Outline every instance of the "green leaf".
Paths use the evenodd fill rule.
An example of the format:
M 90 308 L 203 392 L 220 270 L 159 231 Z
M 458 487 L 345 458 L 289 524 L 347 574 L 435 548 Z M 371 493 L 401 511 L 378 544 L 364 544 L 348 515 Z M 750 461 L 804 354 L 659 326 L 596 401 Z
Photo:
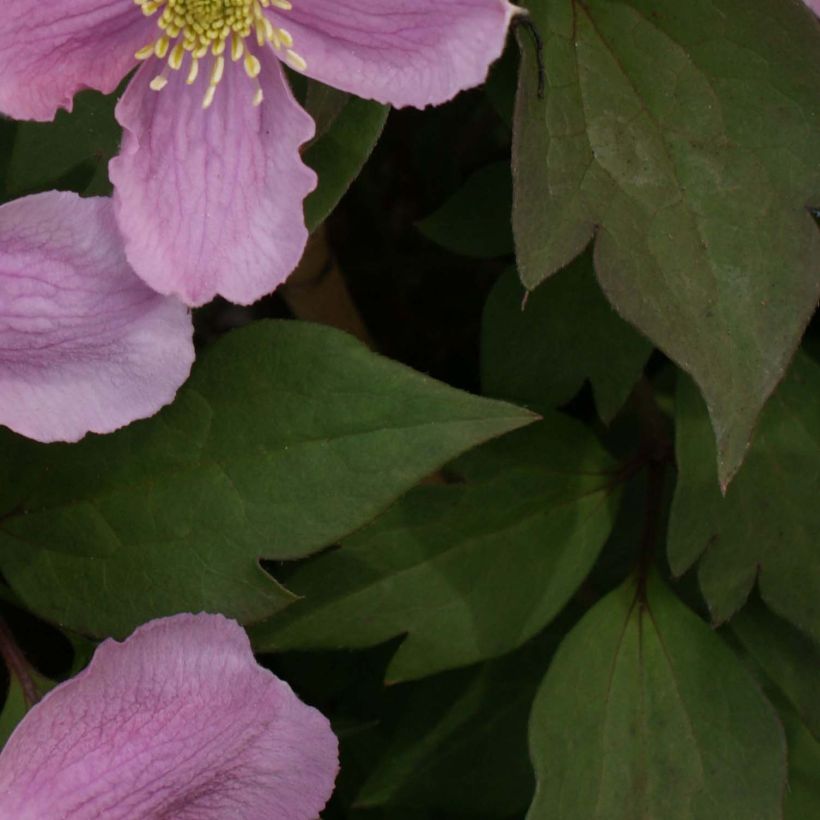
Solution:
M 789 780 L 784 802 L 784 820 L 812 820 L 820 816 L 820 744 L 809 732 L 793 711 L 782 709 L 780 713 L 788 741 L 789 757 Z
M 21 684 L 17 677 L 12 674 L 10 681 L 6 699 L 0 714 L 0 750 L 4 746 L 18 724 L 22 721 L 29 709 Z M 40 675 L 30 668 L 29 674 L 40 695 L 44 695 L 57 684 L 56 683 Z
M 801 353 L 762 415 L 756 436 L 743 468 L 723 498 L 708 465 L 714 451 L 705 407 L 690 380 L 680 380 L 676 404 L 676 448 L 679 476 L 669 526 L 668 555 L 672 571 L 680 575 L 703 553 L 698 569 L 700 585 L 716 623 L 726 620 L 742 606 L 757 580 L 762 598 L 771 609 L 820 641 L 820 551 L 817 544 L 820 531 L 820 507 L 817 503 L 817 490 L 820 479 L 820 415 L 817 411 L 817 399 L 820 394 L 820 366 Z
M 531 422 L 534 417 L 522 409 L 461 393 L 369 351 L 352 337 L 326 327 L 284 321 L 259 323 L 227 335 L 204 355 L 174 404 L 153 418 L 106 437 L 89 437 L 78 445 L 37 445 L 7 435 L 1 472 L 15 480 L 0 482 L 0 570 L 27 605 L 42 616 L 84 633 L 123 635 L 150 618 L 178 611 L 217 610 L 245 622 L 267 617 L 293 599 L 259 568 L 258 558 L 296 559 L 329 544 L 370 520 L 399 495 L 453 456 L 491 437 Z
M 602 600 L 581 620 L 558 650 L 532 708 L 529 744 L 537 778 L 536 795 L 528 816 L 532 820 L 550 817 L 592 820 L 726 820 L 780 820 L 786 765 L 784 736 L 775 712 L 731 650 L 654 576 L 648 582 L 644 601 L 631 580 Z
M 304 98 L 304 108 L 313 119 L 315 123 L 316 130 L 314 141 L 320 139 L 327 133 L 350 101 L 351 96 L 347 93 L 313 80 L 307 80 Z
M 716 438 L 720 481 L 725 488 L 740 465 L 759 412 L 782 376 L 817 303 L 820 286 L 820 234 L 806 207 L 820 200 L 820 165 L 816 160 L 820 131 L 820 28 L 810 12 L 798 2 L 730 0 L 626 0 L 616 3 L 605 0 L 531 0 L 527 5 L 543 39 L 547 89 L 543 99 L 538 99 L 535 51 L 524 32 L 513 151 L 514 199 L 513 219 L 518 263 L 524 284 L 531 289 L 565 265 L 595 237 L 595 267 L 604 292 L 622 316 L 637 327 L 694 378 L 706 398 Z
M 408 494 L 372 525 L 345 541 L 340 549 L 305 564 L 289 578 L 289 586 L 304 597 L 287 612 L 251 630 L 258 651 L 370 646 L 407 632 L 386 673 L 389 681 L 413 679 L 502 654 L 523 644 L 557 614 L 586 577 L 611 529 L 618 497 L 614 487 L 613 462 L 585 427 L 556 413 L 529 430 L 506 437 L 465 457 L 452 468 L 463 476 L 462 484 L 421 487 Z
M 0 118 L 0 202 L 4 202 L 13 197 L 13 194 L 9 191 L 8 180 L 8 170 L 11 158 L 13 148 L 16 138 L 18 123 L 14 121 Z
M 753 599 L 732 619 L 729 626 L 742 645 L 789 700 L 798 713 L 808 729 L 820 741 L 820 734 L 820 647 L 790 625 L 770 613 L 762 603 Z
M 527 755 L 527 724 L 532 701 L 558 636 L 547 634 L 512 654 L 480 666 L 443 675 L 414 685 L 405 701 L 388 746 L 356 800 L 357 807 L 415 808 L 443 812 L 434 816 L 522 816 L 532 798 L 534 783 Z
M 452 252 L 470 257 L 483 258 L 512 255 L 514 251 L 510 211 L 512 196 L 512 182 L 509 162 L 503 161 L 485 166 L 469 177 L 459 190 L 432 214 L 416 224 L 425 236 Z
M 308 196 L 305 202 L 305 220 L 310 231 L 315 231 L 337 205 L 366 162 L 381 135 L 390 109 L 385 106 L 311 83 L 307 92 L 306 107 L 317 121 L 317 137 L 303 151 L 304 162 L 318 173 L 319 180 L 317 189 Z
M 565 269 L 530 293 L 526 298 L 514 270 L 502 276 L 489 296 L 485 309 L 482 328 L 482 384 L 485 394 L 518 402 L 537 408 L 554 408 L 568 402 L 589 379 L 600 414 L 605 422 L 610 422 L 625 401 L 638 378 L 652 349 L 650 344 L 619 318 L 603 296 L 594 278 L 591 255 L 587 253 L 578 258 Z
M 117 93 L 107 96 L 91 91 L 84 91 L 75 98 L 73 112 L 59 111 L 53 123 L 22 122 L 18 124 L 15 142 L 10 160 L 7 184 L 10 195 L 17 196 L 56 187 L 65 187 L 66 181 L 86 195 L 107 195 L 111 190 L 107 172 L 108 161 L 118 152 L 122 130 L 114 118 L 114 110 L 118 97 Z

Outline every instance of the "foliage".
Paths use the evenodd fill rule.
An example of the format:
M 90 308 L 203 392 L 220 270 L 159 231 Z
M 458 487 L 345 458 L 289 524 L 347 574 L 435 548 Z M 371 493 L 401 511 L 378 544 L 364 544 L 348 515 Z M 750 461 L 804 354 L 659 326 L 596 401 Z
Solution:
M 295 77 L 294 90 L 318 124 L 303 156 L 320 178 L 304 209 L 322 263 L 250 308 L 217 302 L 194 311 L 198 364 L 171 406 L 110 436 L 89 436 L 78 444 L 35 444 L 0 428 L 0 609 L 13 625 L 34 615 L 40 628 L 13 630 L 32 667 L 10 677 L 0 720 L 0 744 L 26 712 L 25 682 L 44 690 L 84 665 L 93 639 L 124 636 L 149 618 L 181 611 L 219 611 L 245 624 L 260 658 L 330 717 L 342 744 L 342 773 L 326 817 L 570 820 L 808 820 L 820 814 L 820 364 L 820 333 L 812 318 L 820 291 L 820 163 L 820 23 L 798 0 L 532 0 L 486 84 L 433 111 L 395 110 Z M 106 167 L 121 139 L 112 112 L 120 91 L 107 97 L 88 91 L 52 124 L 0 121 L 0 200 L 61 187 L 89 196 L 110 193 Z M 326 279 L 338 279 L 327 323 L 345 327 L 352 311 L 364 340 L 305 320 L 292 293 L 305 275 L 318 300 Z

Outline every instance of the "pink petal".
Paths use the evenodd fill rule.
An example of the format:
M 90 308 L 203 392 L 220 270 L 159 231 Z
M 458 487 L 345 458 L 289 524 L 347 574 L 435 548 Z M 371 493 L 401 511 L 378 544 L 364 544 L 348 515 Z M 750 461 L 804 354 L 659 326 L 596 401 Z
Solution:
M 804 0 L 805 4 L 817 15 L 820 16 L 820 0 Z
M 0 207 L 0 423 L 39 441 L 75 441 L 88 432 L 108 433 L 138 418 L 149 416 L 171 401 L 189 373 L 194 357 L 191 320 L 184 306 L 147 289 L 128 266 L 120 243 L 110 199 L 81 199 L 76 194 L 51 192 L 20 199 Z
M 156 23 L 144 17 L 139 8 L 130 0 L 1 0 L 0 5 L 0 111 L 17 119 L 51 120 L 60 106 L 71 110 L 73 94 L 86 87 L 110 93 L 136 63 L 135 52 L 155 38 Z
M 279 286 L 300 260 L 307 238 L 301 201 L 316 185 L 316 175 L 301 162 L 299 147 L 314 135 L 314 123 L 294 100 L 278 62 L 267 48 L 260 56 L 263 68 L 260 77 L 266 100 L 257 108 L 252 105 L 254 86 L 239 63 L 228 61 L 212 107 L 202 110 L 209 71 L 204 60 L 195 85 L 186 86 L 187 67 L 171 73 L 167 87 L 158 93 L 147 86 L 162 66 L 155 60 L 141 68 L 117 107 L 117 118 L 126 130 L 121 154 L 110 163 L 118 221 L 125 238 L 127 257 L 139 275 L 158 292 L 177 295 L 190 305 L 201 305 L 219 294 L 238 304 L 250 304 Z
M 287 684 L 256 664 L 245 632 L 234 622 L 217 615 L 177 615 L 149 622 L 120 644 L 109 639 L 100 646 L 87 670 L 50 692 L 21 722 L 0 755 L 0 817 L 18 820 L 248 820 L 314 820 L 331 794 L 338 767 L 337 742 L 325 717 L 300 701 Z
M 327 84 L 363 97 L 394 105 L 422 107 L 447 101 L 464 89 L 481 84 L 486 78 L 490 64 L 499 57 L 503 49 L 510 20 L 515 8 L 505 0 L 293 0 L 292 11 L 275 13 L 275 22 L 290 32 L 294 41 L 293 50 L 308 62 L 306 74 Z

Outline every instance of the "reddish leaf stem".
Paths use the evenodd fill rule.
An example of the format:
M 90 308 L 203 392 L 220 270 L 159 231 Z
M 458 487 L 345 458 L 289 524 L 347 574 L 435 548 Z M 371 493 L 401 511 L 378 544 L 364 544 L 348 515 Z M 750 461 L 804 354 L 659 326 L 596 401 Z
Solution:
M 31 673 L 31 667 L 17 643 L 11 630 L 5 620 L 0 617 L 0 653 L 8 669 L 9 675 L 17 679 L 21 686 L 26 705 L 29 709 L 38 702 L 41 696 Z
M 641 449 L 644 463 L 648 468 L 646 502 L 637 571 L 639 601 L 645 601 L 646 582 L 652 566 L 659 539 L 664 506 L 665 480 L 667 467 L 673 460 L 673 444 L 669 430 L 667 420 L 658 407 L 651 384 L 645 377 L 635 387 L 633 395 L 636 409 L 642 421 L 642 432 L 643 440 Z

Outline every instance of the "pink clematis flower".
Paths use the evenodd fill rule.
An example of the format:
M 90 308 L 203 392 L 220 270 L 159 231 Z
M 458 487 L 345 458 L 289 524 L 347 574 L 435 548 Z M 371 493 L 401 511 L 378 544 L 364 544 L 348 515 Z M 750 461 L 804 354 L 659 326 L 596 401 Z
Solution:
M 125 239 L 127 257 L 138 274 L 158 292 L 178 295 L 190 305 L 200 305 L 219 294 L 236 303 L 249 304 L 280 285 L 298 262 L 307 239 L 301 204 L 316 183 L 315 174 L 300 161 L 299 148 L 315 134 L 313 122 L 294 100 L 279 61 L 334 87 L 396 106 L 437 104 L 484 80 L 490 64 L 501 54 L 513 8 L 506 0 L 47 0 L 8 0 L 0 5 L 0 111 L 15 118 L 48 120 L 83 87 L 111 93 L 130 70 L 141 63 L 115 113 L 125 132 L 120 154 L 110 165 L 118 221 Z
M 287 820 L 314 820 L 331 794 L 338 769 L 338 744 L 327 719 L 300 701 L 288 685 L 255 663 L 247 636 L 238 624 L 221 616 L 202 614 L 169 617 L 145 624 L 122 643 L 109 640 L 100 645 L 86 670 L 51 691 L 19 724 L 0 755 L 0 817 L 17 820 Z
M 191 320 L 186 307 L 175 299 L 156 294 L 135 275 L 126 260 L 109 199 L 82 199 L 75 194 L 51 192 L 22 199 L 0 206 L 0 424 L 38 441 L 76 441 L 90 431 L 108 433 L 136 419 L 152 415 L 171 400 L 188 375 L 194 358 Z

